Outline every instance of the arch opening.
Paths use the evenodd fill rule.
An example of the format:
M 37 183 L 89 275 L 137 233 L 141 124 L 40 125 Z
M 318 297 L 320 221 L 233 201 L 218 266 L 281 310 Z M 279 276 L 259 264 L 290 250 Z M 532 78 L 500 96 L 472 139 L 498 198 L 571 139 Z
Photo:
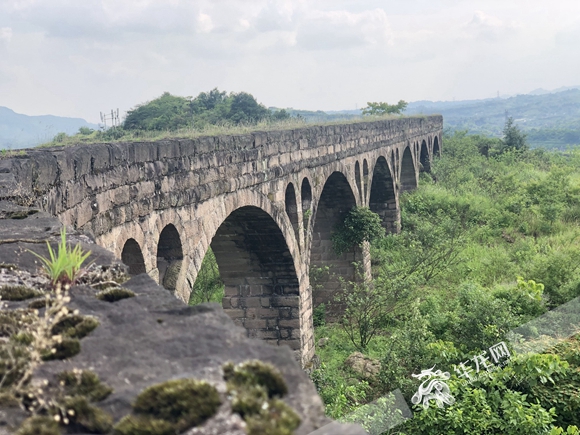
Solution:
M 398 210 L 395 188 L 395 183 L 387 162 L 385 158 L 381 156 L 377 161 L 373 173 L 371 188 L 370 193 L 369 208 L 381 217 L 383 226 L 388 232 L 398 232 L 400 217 L 399 208 Z
M 140 247 L 138 243 L 135 239 L 131 238 L 125 242 L 121 255 L 121 259 L 123 263 L 129 267 L 129 275 L 136 275 L 146 273 L 146 269 L 143 255 Z
M 433 156 L 440 157 L 440 149 L 438 137 L 437 136 L 434 138 L 433 149 Z
M 176 228 L 173 224 L 169 224 L 161 231 L 157 248 L 157 267 L 159 274 L 159 283 L 168 290 L 175 291 L 177 286 L 177 282 L 181 269 L 183 261 L 183 252 L 181 240 L 178 232 Z
M 270 215 L 258 207 L 246 206 L 233 211 L 220 226 L 212 240 L 211 245 L 224 287 L 223 307 L 235 323 L 246 328 L 249 337 L 262 339 L 275 344 L 285 344 L 296 350 L 300 349 L 299 281 L 294 265 L 292 256 L 282 232 Z
M 286 213 L 289 218 L 295 233 L 296 241 L 299 245 L 299 225 L 298 210 L 296 198 L 296 194 L 293 183 L 288 183 L 285 194 L 285 209 Z
M 360 163 L 356 160 L 355 167 L 355 180 L 359 195 L 360 203 L 362 204 L 364 203 L 362 185 L 361 180 L 361 176 Z
M 344 218 L 346 213 L 356 205 L 355 197 L 345 176 L 339 172 L 334 172 L 327 180 L 323 188 L 319 202 L 316 209 L 312 236 L 311 261 L 311 270 L 323 271 L 314 275 L 322 275 L 312 282 L 313 292 L 313 306 L 315 307 L 323 303 L 327 306 L 327 315 L 334 318 L 339 314 L 341 307 L 334 303 L 334 297 L 341 287 L 339 276 L 351 282 L 356 279 L 356 272 L 353 262 L 357 260 L 361 260 L 360 249 L 338 255 L 334 251 L 332 241 L 332 235 L 335 228 Z
M 426 141 L 423 141 L 421 146 L 420 153 L 420 171 L 423 172 L 430 172 L 430 162 L 427 144 Z
M 303 222 L 304 230 L 307 231 L 311 215 L 312 197 L 312 190 L 308 178 L 305 177 L 302 182 L 301 191 L 302 210 Z
M 400 184 L 400 188 L 401 192 L 409 191 L 417 188 L 417 182 L 415 168 L 411 151 L 409 146 L 404 151 L 401 163 Z
M 363 161 L 363 175 L 364 195 L 364 199 L 368 198 L 368 190 L 369 172 L 368 161 L 365 159 Z

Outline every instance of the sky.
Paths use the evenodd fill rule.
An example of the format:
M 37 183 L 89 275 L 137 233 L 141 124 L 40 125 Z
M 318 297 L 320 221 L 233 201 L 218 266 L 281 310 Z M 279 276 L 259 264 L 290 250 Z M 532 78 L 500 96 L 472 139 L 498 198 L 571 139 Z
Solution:
M 580 85 L 580 0 L 161 0 L 0 0 L 0 105 L 28 115 L 50 114 L 83 118 L 97 124 L 100 113 L 119 108 L 122 113 L 165 92 L 188 97 L 213 89 L 249 92 L 267 106 L 314 110 L 343 110 L 364 107 L 368 101 L 466 100 L 529 92 L 538 88 L 550 89 Z

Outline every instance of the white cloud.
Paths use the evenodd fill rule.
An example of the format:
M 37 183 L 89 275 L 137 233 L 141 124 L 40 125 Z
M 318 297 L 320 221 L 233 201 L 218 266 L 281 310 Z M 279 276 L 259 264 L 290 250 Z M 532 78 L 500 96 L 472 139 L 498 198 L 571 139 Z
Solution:
M 490 41 L 495 41 L 513 34 L 522 26 L 516 22 L 506 22 L 495 16 L 487 14 L 485 12 L 478 10 L 474 14 L 471 20 L 464 26 L 470 36 L 477 38 L 481 38 Z
M 0 28 L 0 41 L 9 42 L 11 41 L 13 34 L 12 28 L 8 27 L 4 27 Z

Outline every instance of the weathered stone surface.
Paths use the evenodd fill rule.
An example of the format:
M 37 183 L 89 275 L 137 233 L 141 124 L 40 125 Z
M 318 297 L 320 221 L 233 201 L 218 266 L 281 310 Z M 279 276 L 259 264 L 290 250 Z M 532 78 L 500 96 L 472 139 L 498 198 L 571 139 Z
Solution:
M 372 358 L 366 356 L 359 352 L 353 352 L 345 361 L 344 365 L 363 377 L 365 379 L 371 380 L 376 378 L 380 371 L 381 367 L 380 362 Z
M 322 403 L 313 385 L 288 348 L 271 346 L 264 342 L 247 338 L 244 329 L 235 326 L 218 304 L 205 304 L 194 307 L 187 307 L 144 273 L 126 282 L 123 286 L 135 292 L 136 296 L 111 303 L 96 299 L 95 290 L 87 286 L 72 286 L 70 308 L 79 310 L 81 314 L 96 317 L 101 324 L 81 341 L 81 352 L 69 360 L 48 362 L 40 366 L 35 375 L 35 383 L 43 378 L 55 383 L 54 375 L 64 370 L 89 369 L 97 373 L 102 381 L 114 388 L 114 393 L 97 405 L 110 413 L 116 421 L 131 411 L 131 404 L 139 393 L 148 386 L 172 379 L 185 378 L 203 379 L 216 386 L 222 394 L 226 391 L 221 366 L 229 361 L 235 363 L 256 359 L 273 364 L 282 373 L 290 392 L 284 399 L 300 416 L 303 422 L 295 434 L 305 435 L 330 422 L 323 414 Z M 28 279 L 38 273 L 38 265 L 30 253 L 14 255 L 29 248 L 46 255 L 43 240 L 57 241 L 59 224 L 56 218 L 47 217 L 45 222 L 52 230 L 35 226 L 37 212 L 23 219 L 0 219 L 0 263 L 11 263 L 17 266 L 17 272 Z M 198 434 L 242 435 L 244 426 L 240 418 L 223 407 L 218 414 L 201 427 L 188 431 L 189 435 Z M 92 258 L 98 266 L 113 267 L 116 261 L 111 253 L 93 244 L 87 237 L 71 231 L 69 240 L 81 242 L 84 248 L 93 250 Z M 25 416 L 23 412 L 0 408 L 0 433 L 16 426 Z M 5 215 L 28 210 L 5 202 L 0 205 L 0 212 Z M 26 235 L 33 243 L 19 241 L 15 238 L 8 240 L 9 234 Z M 357 434 L 339 426 L 332 434 Z M 13 304 L 6 309 L 23 305 Z

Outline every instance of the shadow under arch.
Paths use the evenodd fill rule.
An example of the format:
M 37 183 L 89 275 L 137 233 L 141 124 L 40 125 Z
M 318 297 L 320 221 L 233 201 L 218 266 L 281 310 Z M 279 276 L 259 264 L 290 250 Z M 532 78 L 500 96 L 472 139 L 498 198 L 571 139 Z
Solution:
M 157 249 L 157 267 L 159 274 L 159 284 L 171 291 L 175 291 L 177 286 L 177 281 L 183 262 L 183 251 L 181 238 L 177 229 L 173 224 L 167 224 L 160 233 Z
M 414 162 L 410 147 L 407 145 L 403 154 L 401 161 L 400 184 L 400 191 L 403 192 L 412 190 L 417 188 L 417 181 Z
M 360 249 L 356 249 L 338 256 L 333 248 L 332 235 L 336 227 L 344 218 L 347 212 L 356 205 L 356 199 L 348 180 L 341 172 L 333 172 L 325 183 L 314 214 L 310 261 L 311 265 L 311 284 L 313 291 L 313 306 L 315 307 L 325 302 L 331 309 L 326 311 L 331 317 L 336 316 L 340 308 L 333 303 L 336 293 L 340 288 L 339 276 L 348 281 L 354 281 L 356 272 L 353 261 L 363 259 L 356 253 L 360 253 Z
M 388 165 L 387 160 L 382 155 L 377 161 L 374 168 L 370 193 L 369 208 L 381 217 L 383 227 L 389 232 L 398 232 L 400 220 L 400 216 L 395 189 L 395 182 Z
M 433 157 L 440 157 L 441 153 L 440 148 L 438 137 L 437 136 L 434 138 L 433 149 Z
M 121 257 L 122 262 L 129 267 L 129 275 L 136 275 L 146 273 L 146 269 L 144 259 L 141 248 L 136 240 L 130 237 L 125 243 L 122 250 Z
M 218 266 L 221 279 L 225 286 L 222 305 L 235 323 L 246 328 L 249 337 L 262 339 L 277 344 L 286 344 L 295 350 L 300 350 L 300 332 L 299 281 L 292 256 L 283 233 L 274 220 L 268 213 L 256 206 L 243 206 L 230 213 L 217 230 L 210 244 Z
M 294 230 L 295 235 L 297 244 L 299 245 L 300 238 L 299 229 L 298 206 L 297 205 L 296 193 L 293 182 L 289 182 L 286 188 L 285 195 L 285 210 Z
M 427 144 L 425 140 L 423 140 L 421 145 L 420 152 L 420 171 L 423 172 L 430 172 L 430 159 Z

